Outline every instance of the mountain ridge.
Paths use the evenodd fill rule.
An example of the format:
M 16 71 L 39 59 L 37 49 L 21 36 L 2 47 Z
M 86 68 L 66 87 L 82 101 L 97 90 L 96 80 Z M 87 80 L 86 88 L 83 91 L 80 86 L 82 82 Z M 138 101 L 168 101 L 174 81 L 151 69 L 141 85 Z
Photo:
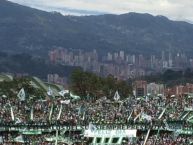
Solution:
M 11 53 L 15 53 L 15 51 L 23 53 L 29 53 L 37 55 L 46 56 L 49 50 L 53 48 L 59 47 L 89 50 L 95 49 L 102 53 L 109 51 L 115 51 L 124 50 L 127 52 L 132 53 L 149 54 L 150 52 L 153 54 L 157 53 L 158 54 L 162 51 L 184 51 L 189 54 L 193 52 L 193 44 L 192 40 L 193 36 L 193 25 L 182 21 L 173 21 L 163 16 L 153 16 L 149 14 L 129 13 L 118 15 L 108 14 L 93 16 L 64 16 L 59 13 L 51 13 L 24 6 L 3 0 L 0 3 L 0 51 L 3 51 Z

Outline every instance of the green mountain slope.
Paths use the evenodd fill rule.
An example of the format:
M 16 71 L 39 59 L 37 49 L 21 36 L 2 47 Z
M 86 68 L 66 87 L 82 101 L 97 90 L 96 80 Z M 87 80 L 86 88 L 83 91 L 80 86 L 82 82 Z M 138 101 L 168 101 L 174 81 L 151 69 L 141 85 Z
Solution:
M 13 53 L 18 52 L 26 52 L 43 56 L 47 55 L 48 50 L 54 47 L 59 46 L 66 48 L 85 49 L 96 49 L 101 52 L 107 51 L 118 50 L 122 49 L 134 53 L 141 53 L 145 54 L 154 53 L 159 53 L 163 50 L 167 50 L 178 51 L 182 50 L 190 54 L 193 50 L 193 25 L 185 22 L 180 22 L 172 21 L 162 16 L 154 16 L 147 14 L 130 13 L 121 15 L 112 15 L 86 16 L 79 17 L 75 16 L 63 16 L 57 13 L 49 13 L 16 4 L 4 0 L 0 0 L 0 50 Z

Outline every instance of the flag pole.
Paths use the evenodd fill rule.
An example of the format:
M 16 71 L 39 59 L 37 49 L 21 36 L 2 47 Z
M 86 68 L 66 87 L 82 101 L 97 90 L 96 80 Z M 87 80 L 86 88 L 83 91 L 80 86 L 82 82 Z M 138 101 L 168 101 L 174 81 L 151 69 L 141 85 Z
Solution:
M 154 144 L 155 145 L 156 145 L 157 140 L 160 130 L 161 129 L 158 129 L 156 137 Z
M 49 121 L 51 121 L 51 118 L 53 110 L 53 104 L 52 104 L 49 116 Z
M 59 120 L 61 115 L 62 109 L 63 108 L 62 104 L 61 104 L 59 112 L 57 119 L 58 120 Z
M 58 130 L 56 130 L 56 136 L 55 145 L 59 144 L 58 143 Z
M 164 108 L 164 109 L 158 118 L 158 119 L 162 119 L 161 118 L 165 112 L 166 110 L 166 108 Z
M 30 119 L 33 121 L 33 108 L 32 106 L 31 111 Z
M 13 122 L 15 120 L 14 117 L 14 115 L 13 110 L 11 105 L 10 105 L 11 117 Z
M 128 121 L 129 121 L 133 113 L 133 109 L 129 116 Z
M 141 113 L 140 113 L 134 118 L 134 122 L 140 117 Z
M 146 145 L 147 140 L 149 136 L 150 130 L 151 129 L 149 129 L 146 136 L 145 140 L 143 145 Z

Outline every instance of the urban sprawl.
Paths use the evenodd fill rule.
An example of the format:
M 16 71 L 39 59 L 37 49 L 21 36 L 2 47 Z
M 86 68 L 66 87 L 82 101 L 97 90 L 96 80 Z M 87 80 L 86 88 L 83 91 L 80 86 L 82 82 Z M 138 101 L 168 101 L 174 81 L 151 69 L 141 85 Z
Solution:
M 103 76 L 106 76 L 110 74 L 114 76 L 119 79 L 126 80 L 129 78 L 134 78 L 143 76 L 147 76 L 153 73 L 160 72 L 167 69 L 180 70 L 182 70 L 188 67 L 192 68 L 193 66 L 193 58 L 192 58 L 185 53 L 181 52 L 177 52 L 173 53 L 170 51 L 164 51 L 163 50 L 161 54 L 153 55 L 133 54 L 125 52 L 126 51 L 108 52 L 104 53 L 99 55 L 99 54 L 100 53 L 95 50 L 91 51 L 85 51 L 77 49 L 70 49 L 58 48 L 51 50 L 49 53 L 49 58 L 50 62 L 55 63 L 60 63 L 65 65 L 74 66 L 78 66 L 82 67 L 84 71 L 90 71 Z

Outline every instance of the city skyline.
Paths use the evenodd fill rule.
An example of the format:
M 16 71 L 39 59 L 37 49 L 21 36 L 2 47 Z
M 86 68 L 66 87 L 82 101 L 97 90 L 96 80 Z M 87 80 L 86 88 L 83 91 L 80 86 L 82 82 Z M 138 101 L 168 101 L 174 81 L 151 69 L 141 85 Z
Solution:
M 128 53 L 122 50 L 115 52 L 107 52 L 100 56 L 98 52 L 96 50 L 90 51 L 86 51 L 76 50 L 72 49 L 70 50 L 63 48 L 54 48 L 56 49 L 52 49 L 49 53 L 49 61 L 54 64 L 62 64 L 72 66 L 77 66 L 83 68 L 84 71 L 89 71 L 103 76 L 107 76 L 110 74 L 120 79 L 126 80 L 129 78 L 134 78 L 138 77 L 151 75 L 153 73 L 158 72 L 162 72 L 162 71 L 167 69 L 182 70 L 189 67 L 193 69 L 193 59 L 192 57 L 188 57 L 185 53 L 181 52 L 178 52 L 174 53 L 162 51 L 161 55 L 151 54 L 149 56 L 142 54 L 136 54 Z

